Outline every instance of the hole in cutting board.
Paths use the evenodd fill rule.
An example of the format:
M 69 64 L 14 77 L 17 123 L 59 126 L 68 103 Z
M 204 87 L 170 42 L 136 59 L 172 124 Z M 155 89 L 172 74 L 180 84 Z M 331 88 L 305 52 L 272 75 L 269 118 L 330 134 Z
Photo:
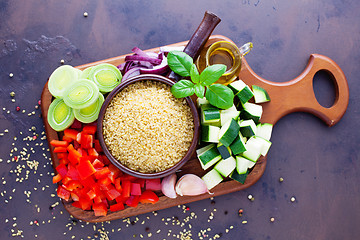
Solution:
M 334 79 L 333 75 L 329 72 L 324 70 L 320 70 L 314 75 L 313 82 L 313 88 L 315 95 L 316 98 L 320 105 L 327 108 L 331 107 L 334 104 L 336 96 L 336 89 L 334 83 Z

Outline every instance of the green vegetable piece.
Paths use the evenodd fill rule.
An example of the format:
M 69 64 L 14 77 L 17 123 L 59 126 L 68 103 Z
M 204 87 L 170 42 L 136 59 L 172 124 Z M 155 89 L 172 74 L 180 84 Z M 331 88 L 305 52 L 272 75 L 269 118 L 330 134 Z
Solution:
M 74 82 L 78 80 L 78 70 L 69 65 L 63 65 L 54 70 L 54 72 L 50 75 L 48 83 L 48 88 L 51 94 L 56 98 L 63 98 L 64 93 L 67 87 L 68 86 L 72 84 Z
M 115 66 L 111 64 L 105 63 L 103 63 L 92 67 L 89 74 L 89 79 L 94 82 L 102 93 L 106 93 L 111 91 L 117 86 L 121 83 L 122 75 L 119 69 Z
M 49 107 L 47 117 L 48 122 L 51 127 L 56 131 L 62 131 L 67 128 L 71 126 L 75 119 L 73 111 L 73 109 L 66 105 L 63 99 L 57 98 L 49 105 Z
M 101 107 L 104 101 L 104 97 L 100 92 L 99 95 L 98 99 L 94 103 L 87 107 L 80 109 L 76 109 L 72 110 L 74 111 L 75 118 L 81 122 L 86 123 L 90 123 L 95 121 L 96 120 L 97 120 Z
M 222 109 L 226 109 L 230 108 L 233 104 L 234 95 L 231 89 L 221 84 L 215 84 L 207 87 L 207 90 L 205 94 L 206 99 L 210 102 L 210 104 L 217 107 Z
M 90 74 L 92 67 L 87 67 L 89 68 L 84 69 L 82 72 L 81 76 L 78 78 L 85 79 L 90 79 Z
M 180 80 L 171 87 L 171 91 L 173 95 L 177 98 L 180 98 L 190 96 L 194 94 L 195 92 L 195 86 L 191 81 L 187 80 Z
M 190 70 L 192 66 L 193 62 L 193 60 L 189 55 L 184 52 L 178 51 L 172 51 L 168 53 L 167 58 L 168 65 L 172 71 L 173 71 L 183 77 L 190 76 Z
M 64 94 L 64 102 L 70 107 L 76 109 L 80 109 L 88 107 L 94 103 L 98 98 L 100 93 L 98 88 L 95 84 L 95 83 L 89 80 L 85 79 L 79 79 L 79 80 L 75 82 L 67 88 Z

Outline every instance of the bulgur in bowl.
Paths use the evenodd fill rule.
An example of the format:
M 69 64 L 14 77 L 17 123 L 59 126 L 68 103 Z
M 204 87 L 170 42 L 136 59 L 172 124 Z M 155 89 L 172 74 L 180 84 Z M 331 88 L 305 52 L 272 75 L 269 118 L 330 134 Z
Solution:
M 199 129 L 200 123 L 196 105 L 190 97 L 178 99 L 173 96 L 170 89 L 174 82 L 168 78 L 158 75 L 148 74 L 144 74 L 132 78 L 117 86 L 107 97 L 101 108 L 97 124 L 97 132 L 100 142 L 105 154 L 113 164 L 126 173 L 141 178 L 160 178 L 171 174 L 180 169 L 193 155 L 196 149 L 199 139 Z

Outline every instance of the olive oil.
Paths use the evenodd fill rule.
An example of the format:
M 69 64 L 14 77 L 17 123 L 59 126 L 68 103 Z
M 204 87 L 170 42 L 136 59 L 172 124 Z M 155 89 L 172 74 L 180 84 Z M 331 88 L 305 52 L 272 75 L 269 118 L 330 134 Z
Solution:
M 210 65 L 218 64 L 222 64 L 226 65 L 227 69 L 225 70 L 228 71 L 233 68 L 234 62 L 235 62 L 235 58 L 233 54 L 229 49 L 225 48 L 218 48 L 210 54 L 210 58 L 209 61 Z

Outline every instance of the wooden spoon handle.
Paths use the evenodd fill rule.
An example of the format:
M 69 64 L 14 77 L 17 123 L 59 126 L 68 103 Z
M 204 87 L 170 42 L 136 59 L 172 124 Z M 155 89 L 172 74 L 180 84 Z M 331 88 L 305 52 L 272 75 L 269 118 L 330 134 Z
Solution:
M 242 69 L 238 77 L 249 85 L 258 85 L 266 89 L 270 95 L 271 101 L 267 103 L 263 104 L 264 112 L 262 119 L 263 122 L 269 122 L 274 124 L 282 117 L 290 113 L 302 111 L 311 113 L 323 120 L 328 126 L 332 126 L 340 120 L 346 111 L 349 100 L 349 90 L 346 78 L 340 67 L 332 60 L 325 56 L 317 54 L 312 54 L 304 71 L 297 77 L 291 81 L 279 83 L 266 80 L 258 76 L 248 65 L 245 59 L 243 57 Z M 315 96 L 313 85 L 313 79 L 315 74 L 321 70 L 326 71 L 332 78 L 336 92 L 334 104 L 328 108 L 320 105 Z
M 213 13 L 206 11 L 202 20 L 197 29 L 194 33 L 191 38 L 188 42 L 184 49 L 185 54 L 186 53 L 195 60 L 199 55 L 200 52 L 209 38 L 211 34 L 215 28 L 220 22 L 221 20 L 218 16 Z M 180 80 L 181 77 L 172 71 L 168 74 L 168 78 L 169 78 L 176 81 Z

